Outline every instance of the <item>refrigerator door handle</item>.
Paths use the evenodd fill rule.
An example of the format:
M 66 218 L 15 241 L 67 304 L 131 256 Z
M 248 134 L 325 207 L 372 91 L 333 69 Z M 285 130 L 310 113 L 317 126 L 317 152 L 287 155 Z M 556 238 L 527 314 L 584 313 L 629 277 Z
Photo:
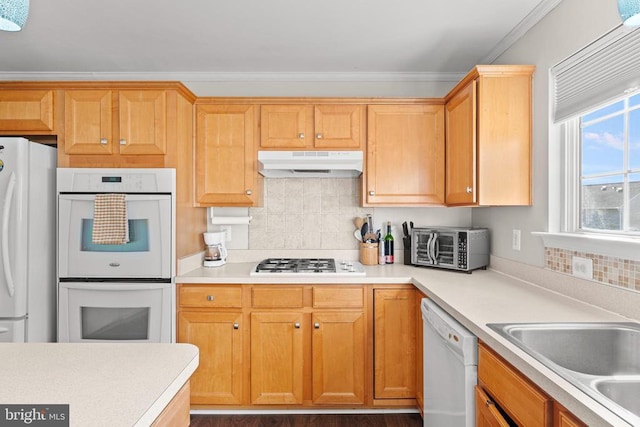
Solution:
M 8 291 L 10 297 L 13 297 L 15 289 L 12 274 L 9 257 L 9 221 L 16 181 L 16 177 L 15 172 L 12 172 L 9 181 L 5 197 L 2 221 L 2 258 L 4 274 Z

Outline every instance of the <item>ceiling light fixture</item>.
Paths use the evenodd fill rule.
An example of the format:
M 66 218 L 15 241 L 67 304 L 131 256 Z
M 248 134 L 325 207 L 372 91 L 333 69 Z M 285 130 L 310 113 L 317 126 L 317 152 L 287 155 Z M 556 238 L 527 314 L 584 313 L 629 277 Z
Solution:
M 631 26 L 640 26 L 640 0 L 618 0 L 618 11 L 624 25 Z
M 27 19 L 29 10 L 29 0 L 0 0 L 0 30 L 16 32 L 14 31 L 20 31 L 24 25 Z

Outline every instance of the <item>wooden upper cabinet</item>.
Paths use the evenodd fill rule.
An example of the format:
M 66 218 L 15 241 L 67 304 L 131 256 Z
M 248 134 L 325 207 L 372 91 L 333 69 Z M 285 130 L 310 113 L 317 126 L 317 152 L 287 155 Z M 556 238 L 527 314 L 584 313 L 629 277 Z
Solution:
M 361 136 L 363 132 L 361 128 L 363 107 L 360 105 L 316 105 L 314 108 L 314 148 L 341 149 L 359 149 L 361 146 Z
M 532 78 L 535 67 L 531 66 L 490 65 L 475 67 L 446 97 L 446 139 L 447 145 L 446 168 L 446 205 L 465 206 L 531 205 L 532 195 L 531 161 L 532 133 Z
M 363 186 L 365 206 L 378 204 L 393 205 L 413 205 L 444 204 L 444 162 L 444 105 L 436 105 L 368 105 L 368 120 L 366 172 Z
M 196 109 L 196 204 L 200 206 L 258 206 L 261 193 L 256 166 L 255 140 L 257 128 L 256 105 L 237 105 L 197 104 Z
M 0 132 L 5 133 L 10 132 L 40 134 L 51 134 L 54 130 L 54 90 L 24 90 L 0 90 Z
M 363 121 L 362 114 L 363 106 L 347 104 L 341 105 L 326 104 L 316 105 L 301 104 L 299 105 L 261 105 L 260 122 L 260 147 L 272 149 L 359 149 L 361 145 L 362 125 Z
M 476 202 L 476 124 L 476 80 L 472 81 L 447 102 L 445 107 L 446 113 L 446 202 L 451 205 L 463 204 L 468 205 Z
M 73 155 L 119 154 L 124 155 L 162 155 L 166 153 L 167 124 L 166 91 L 126 90 L 121 91 L 103 90 L 67 90 L 65 94 L 65 153 Z
M 167 134 L 167 99 L 165 91 L 142 91 L 128 90 L 119 92 L 119 122 L 120 134 L 119 145 L 121 154 L 128 155 L 165 154 L 167 150 L 166 144 Z
M 112 92 L 108 90 L 73 90 L 65 92 L 65 144 L 64 149 L 66 154 L 112 154 L 114 150 L 112 118 Z

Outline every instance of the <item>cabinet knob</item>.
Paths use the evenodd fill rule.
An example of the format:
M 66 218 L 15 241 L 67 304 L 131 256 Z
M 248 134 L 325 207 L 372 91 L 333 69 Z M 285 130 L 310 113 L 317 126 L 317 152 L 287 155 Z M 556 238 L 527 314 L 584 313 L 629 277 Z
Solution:
M 108 143 L 108 139 L 106 138 L 101 138 L 100 140 L 100 144 L 105 145 Z
M 316 135 L 316 139 L 322 139 L 323 137 L 322 133 L 317 133 Z
M 120 145 L 126 145 L 126 140 L 124 139 L 120 139 Z
M 472 187 L 466 187 L 466 193 L 467 193 L 471 194 L 473 191 Z
M 369 191 L 369 196 L 375 196 L 375 191 Z
M 233 326 L 234 330 L 238 330 L 239 329 L 239 325 L 238 323 L 234 323 Z
M 252 194 L 252 190 L 248 189 L 245 191 L 246 196 L 247 195 L 251 195 Z
M 214 299 L 215 299 L 213 295 L 208 295 L 207 297 L 207 301 L 214 301 Z
M 305 134 L 303 133 L 299 133 L 299 139 L 303 139 L 305 138 Z
M 300 323 L 296 322 L 294 325 L 294 326 L 296 329 L 300 329 Z
M 317 321 L 315 324 L 314 322 L 314 327 L 315 329 L 319 329 L 320 327 L 320 325 Z

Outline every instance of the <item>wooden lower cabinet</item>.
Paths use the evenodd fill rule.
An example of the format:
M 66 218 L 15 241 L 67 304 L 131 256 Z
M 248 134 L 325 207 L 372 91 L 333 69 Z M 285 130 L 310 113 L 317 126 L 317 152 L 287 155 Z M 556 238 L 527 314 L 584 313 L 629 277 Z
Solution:
M 374 399 L 416 399 L 416 314 L 415 305 L 416 289 L 374 289 Z
M 554 427 L 587 427 L 587 425 L 579 420 L 570 412 L 560 404 L 554 401 Z
M 509 423 L 504 416 L 499 410 L 495 404 L 481 387 L 477 386 L 475 388 L 476 410 L 476 427 L 510 427 Z
M 346 312 L 321 312 L 312 314 L 312 399 L 314 404 L 350 404 L 363 405 L 365 401 L 366 325 L 364 312 L 360 311 Z
M 199 365 L 191 379 L 191 404 L 241 404 L 243 395 L 243 336 L 248 325 L 242 325 L 242 312 L 181 312 L 178 317 L 178 342 L 186 342 L 196 345 L 200 351 Z
M 303 316 L 301 312 L 260 312 L 251 314 L 251 404 L 301 404 L 303 400 L 303 375 L 304 359 L 303 344 L 304 334 L 307 329 L 303 324 Z
M 200 363 L 191 380 L 191 404 L 201 407 L 271 407 L 290 408 L 314 406 L 328 408 L 410 407 L 415 405 L 417 377 L 416 365 L 417 293 L 411 285 L 400 285 L 399 290 L 385 284 L 385 289 L 376 289 L 371 285 L 225 285 L 180 284 L 178 288 L 178 342 L 192 343 L 200 349 Z M 378 304 L 375 322 L 370 314 L 373 307 L 375 291 Z M 376 333 L 376 367 L 374 376 L 374 322 Z M 374 395 L 374 384 L 382 385 L 380 393 Z

